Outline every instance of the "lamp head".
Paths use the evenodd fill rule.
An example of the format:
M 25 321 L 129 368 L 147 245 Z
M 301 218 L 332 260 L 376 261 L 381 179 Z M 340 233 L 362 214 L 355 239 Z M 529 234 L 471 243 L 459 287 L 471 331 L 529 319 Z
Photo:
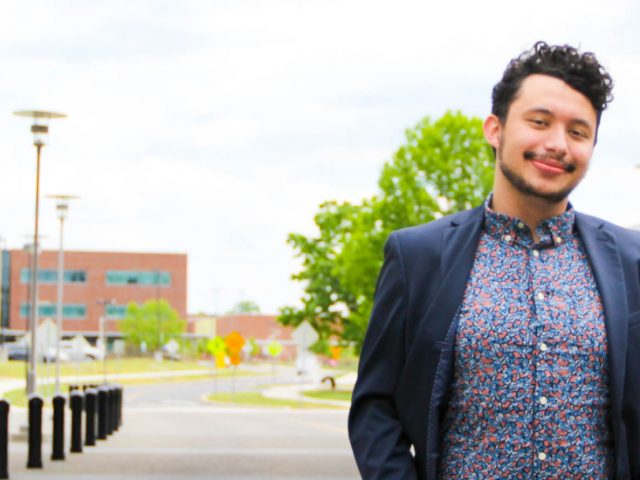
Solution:
M 48 124 L 51 119 L 65 118 L 66 114 L 54 112 L 35 110 L 26 110 L 22 111 L 15 111 L 13 115 L 31 118 L 33 119 L 33 123 L 31 127 L 31 131 L 34 136 L 34 144 L 37 148 L 46 145 L 48 133 Z

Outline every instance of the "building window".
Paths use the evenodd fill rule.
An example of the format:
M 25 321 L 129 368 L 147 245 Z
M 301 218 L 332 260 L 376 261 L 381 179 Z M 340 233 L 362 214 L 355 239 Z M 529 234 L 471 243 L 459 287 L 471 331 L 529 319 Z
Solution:
M 87 279 L 86 271 L 82 270 L 65 270 L 63 275 L 64 283 L 67 284 L 79 284 L 86 283 L 86 277 Z M 38 274 L 38 282 L 45 284 L 57 284 L 58 272 L 54 269 L 39 269 Z M 22 268 L 20 276 L 20 280 L 22 284 L 30 283 L 31 270 L 27 268 Z
M 168 271 L 150 271 L 106 271 L 106 285 L 129 285 L 152 286 L 159 286 L 166 287 L 171 285 L 171 275 Z
M 63 307 L 63 318 L 68 319 L 86 319 L 86 305 L 80 304 L 65 304 Z M 56 317 L 57 313 L 57 304 L 45 304 L 39 306 L 39 317 Z M 30 304 L 26 303 L 22 303 L 20 307 L 20 317 L 27 318 L 30 314 Z
M 111 319 L 121 319 L 126 316 L 127 306 L 125 305 L 106 305 L 106 318 Z

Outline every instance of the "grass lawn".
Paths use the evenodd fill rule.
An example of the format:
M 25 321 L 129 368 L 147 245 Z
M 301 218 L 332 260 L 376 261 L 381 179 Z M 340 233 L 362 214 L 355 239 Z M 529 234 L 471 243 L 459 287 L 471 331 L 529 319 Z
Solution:
M 109 376 L 108 379 L 122 386 L 131 385 L 162 383 L 167 383 L 204 380 L 210 381 L 213 377 L 208 372 L 201 375 L 180 376 L 149 378 L 121 379 L 115 379 L 113 375 Z M 22 387 L 17 389 L 5 392 L 3 396 L 5 399 L 9 400 L 12 406 L 27 407 L 25 388 Z M 53 384 L 40 384 L 38 387 L 38 393 L 43 397 L 45 406 L 50 406 L 50 400 L 55 392 L 55 388 Z M 233 373 L 231 369 L 227 369 L 215 372 L 217 377 L 230 377 Z M 61 392 L 66 396 L 69 391 L 69 383 L 61 383 Z M 238 370 L 236 376 L 246 376 L 257 375 L 253 372 Z
M 349 390 L 312 390 L 310 391 L 304 391 L 303 394 L 312 398 L 324 400 L 337 400 L 351 402 L 352 392 Z
M 169 361 L 157 362 L 152 358 L 129 358 L 117 359 L 107 358 L 107 372 L 135 373 L 140 372 L 172 371 L 191 370 L 196 370 L 200 369 L 204 372 L 210 370 L 210 367 L 193 361 Z M 70 362 L 61 364 L 61 376 L 86 375 L 98 375 L 103 373 L 103 361 L 85 361 L 83 362 Z M 21 361 L 8 361 L 4 362 L 0 362 L 0 376 L 14 378 L 23 378 L 25 375 L 27 362 Z M 44 376 L 49 372 L 53 372 L 55 368 L 55 364 L 39 364 L 37 367 L 37 372 L 40 377 Z
M 211 402 L 218 403 L 232 404 L 240 406 L 273 407 L 283 407 L 296 409 L 325 408 L 341 408 L 316 403 L 296 401 L 296 400 L 277 399 L 265 397 L 259 392 L 238 392 L 234 395 L 230 393 L 221 393 L 208 395 L 206 399 Z

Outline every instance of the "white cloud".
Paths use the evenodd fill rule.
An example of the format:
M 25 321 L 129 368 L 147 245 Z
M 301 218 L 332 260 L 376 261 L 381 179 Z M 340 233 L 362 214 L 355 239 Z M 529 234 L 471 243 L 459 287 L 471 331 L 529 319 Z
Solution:
M 526 8 L 513 1 L 453 2 L 334 0 L 319 2 L 269 0 L 161 2 L 157 1 L 4 1 L 0 25 L 0 120 L 0 201 L 7 206 L 0 215 L 0 234 L 15 248 L 32 229 L 35 161 L 26 122 L 9 114 L 19 108 L 45 108 L 68 112 L 69 118 L 51 124 L 52 139 L 43 156 L 42 193 L 73 193 L 82 196 L 71 208 L 67 245 L 81 249 L 158 250 L 189 253 L 190 310 L 227 309 L 242 294 L 257 301 L 267 312 L 296 299 L 301 288 L 287 279 L 298 265 L 285 241 L 288 232 L 313 232 L 313 216 L 319 203 L 330 198 L 355 201 L 376 191 L 377 172 L 403 140 L 403 131 L 425 115 L 438 116 L 447 108 L 463 109 L 466 113 L 484 115 L 489 107 L 489 91 L 509 59 L 537 39 L 576 43 L 597 52 L 616 78 L 616 100 L 605 115 L 592 173 L 576 194 L 575 205 L 623 223 L 633 223 L 636 177 L 628 173 L 639 151 L 634 115 L 640 106 L 636 92 L 640 74 L 637 30 L 632 20 L 637 9 L 630 0 L 612 1 L 604 9 L 598 0 L 560 2 L 544 0 Z M 54 248 L 57 230 L 52 205 L 42 200 L 42 230 L 50 236 L 48 244 Z

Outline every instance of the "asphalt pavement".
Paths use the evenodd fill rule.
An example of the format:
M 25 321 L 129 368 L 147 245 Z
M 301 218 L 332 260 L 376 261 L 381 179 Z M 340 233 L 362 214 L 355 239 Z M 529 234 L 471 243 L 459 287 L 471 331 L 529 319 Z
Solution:
M 27 446 L 24 441 L 11 440 L 9 445 L 10 461 L 9 468 L 10 478 L 19 480 L 44 479 L 49 480 L 110 479 L 176 479 L 265 480 L 269 479 L 342 480 L 359 478 L 347 437 L 347 408 L 330 409 L 249 408 L 208 404 L 203 399 L 204 394 L 213 392 L 213 381 L 195 381 L 141 385 L 126 387 L 122 428 L 94 447 L 85 447 L 83 453 L 67 453 L 65 461 L 50 461 L 51 439 L 47 439 L 43 445 L 44 469 L 26 469 Z M 278 373 L 278 385 L 269 389 L 272 397 L 298 398 L 302 386 L 292 371 Z M 252 377 L 238 377 L 234 386 L 238 391 L 264 388 L 269 381 L 267 375 Z M 11 408 L 10 429 L 14 433 L 27 423 L 25 409 Z M 219 378 L 214 386 L 222 391 L 231 389 L 231 378 Z M 51 430 L 51 412 L 47 410 L 43 418 L 45 434 Z

